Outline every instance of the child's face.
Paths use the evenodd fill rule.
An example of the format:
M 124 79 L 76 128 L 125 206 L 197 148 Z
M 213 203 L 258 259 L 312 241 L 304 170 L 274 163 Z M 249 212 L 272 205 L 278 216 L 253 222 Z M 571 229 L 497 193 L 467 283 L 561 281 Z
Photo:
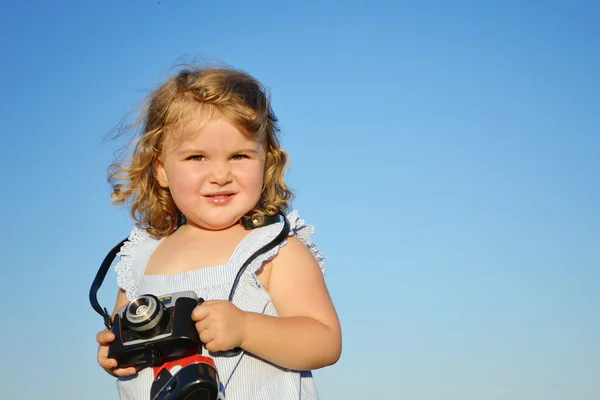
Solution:
M 261 144 L 246 137 L 235 127 L 223 119 L 215 119 L 207 123 L 200 118 L 196 118 L 184 125 L 181 133 L 170 133 L 165 140 L 161 161 L 157 167 L 157 174 L 160 186 L 169 188 L 176 205 L 186 218 L 188 224 L 192 224 L 206 229 L 224 229 L 232 226 L 258 203 L 262 189 L 265 158 L 265 150 Z

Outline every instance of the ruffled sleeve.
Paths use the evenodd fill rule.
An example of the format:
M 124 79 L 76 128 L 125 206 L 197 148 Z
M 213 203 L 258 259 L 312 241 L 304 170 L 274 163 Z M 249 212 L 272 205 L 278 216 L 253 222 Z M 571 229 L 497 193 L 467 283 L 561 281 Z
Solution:
M 311 252 L 317 261 L 323 272 L 325 272 L 325 266 L 326 258 L 317 246 L 312 240 L 312 236 L 315 232 L 315 228 L 313 225 L 307 224 L 305 220 L 301 219 L 297 210 L 294 210 L 286 217 L 290 224 L 290 235 L 296 235 Z
M 305 220 L 300 218 L 298 211 L 294 210 L 286 216 L 290 226 L 290 232 L 288 236 L 296 235 L 300 240 L 311 252 L 320 266 L 322 272 L 325 273 L 325 266 L 326 258 L 318 247 L 312 240 L 315 229 L 313 225 L 307 224 Z M 260 285 L 258 280 L 257 273 L 265 262 L 269 261 L 275 257 L 278 253 L 280 248 L 284 246 L 288 241 L 284 240 L 279 245 L 268 251 L 258 256 L 248 267 L 245 276 L 252 276 L 256 284 Z M 266 235 L 257 239 L 260 243 L 254 245 L 259 247 L 277 236 L 281 230 L 282 223 L 278 223 L 261 229 L 269 230 Z
M 137 278 L 133 264 L 137 252 L 141 245 L 149 236 L 148 232 L 136 223 L 127 240 L 123 245 L 117 254 L 120 258 L 119 262 L 114 267 L 117 274 L 117 286 L 125 291 L 129 300 L 137 297 Z

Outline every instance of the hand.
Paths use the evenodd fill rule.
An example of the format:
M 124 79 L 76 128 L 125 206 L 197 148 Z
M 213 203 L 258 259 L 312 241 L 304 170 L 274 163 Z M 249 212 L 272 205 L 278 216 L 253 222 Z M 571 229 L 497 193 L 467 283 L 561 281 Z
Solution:
M 108 357 L 108 349 L 109 345 L 115 338 L 114 334 L 106 329 L 105 329 L 97 333 L 96 340 L 99 344 L 97 358 L 98 364 L 110 374 L 116 377 L 128 376 L 137 373 L 136 368 L 132 367 L 126 368 L 117 368 L 117 360 Z
M 242 346 L 245 337 L 246 321 L 246 312 L 239 309 L 229 301 L 217 300 L 211 300 L 204 302 L 195 308 L 192 314 L 192 320 L 196 322 L 195 326 L 206 349 L 213 352 L 230 350 L 234 348 Z

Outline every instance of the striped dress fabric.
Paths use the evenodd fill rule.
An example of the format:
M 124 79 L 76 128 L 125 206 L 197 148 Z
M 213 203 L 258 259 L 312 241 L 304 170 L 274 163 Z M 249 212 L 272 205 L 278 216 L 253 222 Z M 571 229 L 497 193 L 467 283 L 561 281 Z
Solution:
M 280 232 L 283 226 L 282 221 L 264 227 L 252 229 L 236 247 L 227 264 L 197 269 L 169 275 L 145 275 L 144 270 L 149 257 L 162 240 L 151 237 L 144 229 L 136 225 L 119 253 L 120 261 L 115 265 L 118 286 L 126 291 L 127 297 L 130 301 L 140 295 L 148 293 L 158 296 L 188 290 L 192 290 L 200 297 L 206 300 L 226 300 L 237 272 L 242 265 L 252 254 L 275 238 Z M 244 399 L 263 400 L 319 399 L 311 371 L 300 371 L 281 368 L 251 354 L 246 352 L 233 356 L 220 356 L 216 353 L 209 353 L 203 348 L 204 354 L 213 357 L 222 386 L 223 395 L 226 400 L 240 400 Z M 284 243 L 259 256 L 249 265 L 240 280 L 235 292 L 233 303 L 242 310 L 276 316 L 277 312 L 267 291 L 264 290 L 257 278 L 256 273 L 265 261 L 272 259 Z M 153 379 L 153 368 L 144 368 L 135 375 L 118 379 L 117 388 L 121 400 L 150 400 L 150 390 Z M 314 227 L 305 223 L 299 216 L 297 211 L 292 211 L 287 217 L 290 224 L 290 235 L 295 235 L 310 249 L 324 272 L 325 259 L 311 239 Z

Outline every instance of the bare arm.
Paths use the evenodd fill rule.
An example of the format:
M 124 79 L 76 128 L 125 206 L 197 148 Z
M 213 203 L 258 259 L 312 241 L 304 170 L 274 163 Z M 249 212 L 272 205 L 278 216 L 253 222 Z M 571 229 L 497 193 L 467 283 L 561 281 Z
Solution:
M 297 237 L 293 236 L 287 239 L 287 244 L 281 248 L 276 258 L 272 260 L 269 281 L 270 294 L 279 316 L 275 317 L 254 313 L 246 313 L 244 338 L 241 347 L 250 352 L 277 365 L 287 368 L 299 370 L 317 369 L 335 363 L 341 355 L 341 329 L 337 315 L 327 290 L 320 267 L 311 253 Z

